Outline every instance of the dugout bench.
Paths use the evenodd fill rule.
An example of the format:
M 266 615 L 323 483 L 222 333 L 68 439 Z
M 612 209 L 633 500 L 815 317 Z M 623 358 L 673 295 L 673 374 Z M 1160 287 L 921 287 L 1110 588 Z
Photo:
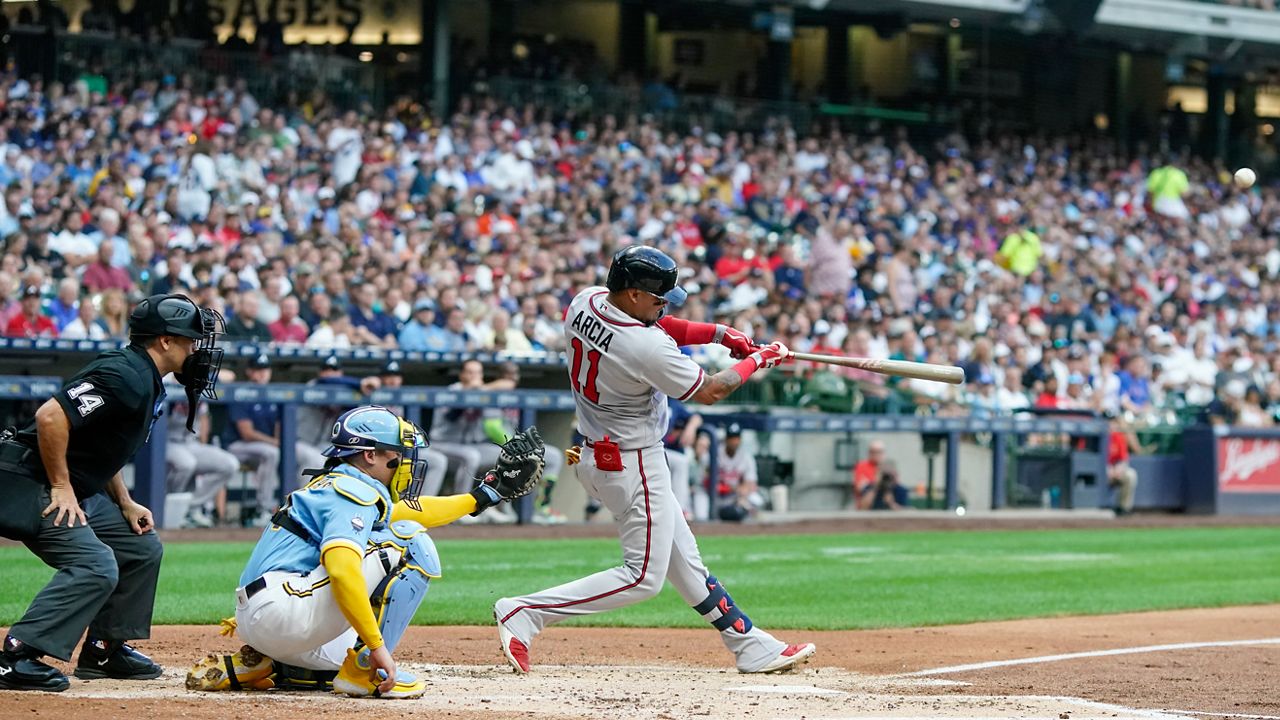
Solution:
M 959 479 L 960 445 L 963 436 L 985 434 L 990 436 L 993 449 L 1019 445 L 1022 438 L 1037 434 L 1059 434 L 1083 439 L 1089 446 L 1088 451 L 1074 451 L 1066 454 L 1069 489 L 1063 493 L 1066 507 L 1098 507 L 1105 498 L 1107 444 L 1109 440 L 1109 428 L 1106 420 L 1080 417 L 1018 417 L 996 418 L 954 417 L 943 418 L 908 415 L 860 415 L 775 411 L 768 414 L 733 412 L 724 413 L 702 412 L 704 424 L 721 428 L 733 423 L 760 433 L 825 433 L 829 434 L 916 433 L 925 440 L 924 455 L 939 454 L 943 456 L 943 506 L 950 510 L 959 506 Z M 993 452 L 991 480 L 992 509 L 1007 507 L 1010 494 L 1010 457 L 1005 452 Z M 836 492 L 837 486 L 852 485 L 847 470 L 840 468 L 844 475 L 841 481 L 792 485 L 797 498 L 812 489 Z M 841 488 L 846 504 L 852 493 Z

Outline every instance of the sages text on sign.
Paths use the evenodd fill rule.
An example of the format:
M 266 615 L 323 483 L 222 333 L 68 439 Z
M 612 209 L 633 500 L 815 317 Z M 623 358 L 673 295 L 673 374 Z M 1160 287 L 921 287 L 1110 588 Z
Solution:
M 1242 493 L 1255 492 L 1280 493 L 1280 439 L 1267 439 L 1220 438 L 1218 450 L 1218 481 L 1221 492 Z

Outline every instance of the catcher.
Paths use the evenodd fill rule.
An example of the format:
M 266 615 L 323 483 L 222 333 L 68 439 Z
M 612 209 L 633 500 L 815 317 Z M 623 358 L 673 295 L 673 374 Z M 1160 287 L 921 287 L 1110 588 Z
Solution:
M 475 515 L 494 504 L 531 493 L 543 473 L 545 446 L 533 426 L 504 443 L 496 465 L 469 493 L 443 497 L 418 497 L 426 472 L 426 438 L 420 429 L 382 406 L 363 406 L 344 413 L 333 426 L 324 469 L 303 473 L 313 477 L 307 485 L 291 494 L 258 542 L 241 577 L 234 620 L 224 621 L 224 635 L 238 630 L 247 644 L 231 656 L 210 655 L 194 664 L 185 685 L 190 690 L 263 689 L 325 689 L 355 697 L 410 698 L 424 694 L 425 684 L 407 673 L 399 672 L 392 654 L 427 591 L 430 579 L 440 577 L 440 561 L 425 528 L 445 525 L 468 513 Z

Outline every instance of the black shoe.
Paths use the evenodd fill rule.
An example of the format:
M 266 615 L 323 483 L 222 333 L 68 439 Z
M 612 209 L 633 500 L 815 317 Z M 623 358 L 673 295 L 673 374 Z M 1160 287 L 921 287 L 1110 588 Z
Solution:
M 163 668 L 126 643 L 94 640 L 86 642 L 81 651 L 74 674 L 78 678 L 87 680 L 104 678 L 134 680 L 144 680 L 158 678 L 163 672 Z
M 69 688 L 69 679 L 58 670 L 42 662 L 36 657 L 16 656 L 8 652 L 2 652 L 0 656 L 0 689 L 13 690 L 30 690 L 54 692 L 62 692 Z

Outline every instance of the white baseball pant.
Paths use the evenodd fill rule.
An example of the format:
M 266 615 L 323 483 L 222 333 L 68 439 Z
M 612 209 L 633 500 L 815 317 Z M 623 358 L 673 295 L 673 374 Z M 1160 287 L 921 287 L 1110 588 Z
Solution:
M 346 651 L 354 646 L 358 636 L 342 612 L 333 594 L 327 570 L 321 565 L 309 573 L 269 572 L 264 575 L 266 587 L 248 598 L 245 588 L 236 588 L 236 613 L 237 631 L 248 645 L 278 662 L 315 670 L 338 670 L 346 658 Z M 378 553 L 369 553 L 362 561 L 367 594 L 372 594 L 387 572 Z M 391 566 L 399 562 L 399 552 L 390 549 Z
M 623 471 L 603 472 L 595 466 L 594 454 L 588 447 L 575 473 L 589 494 L 604 503 L 617 519 L 623 551 L 623 565 L 529 595 L 501 600 L 495 605 L 499 621 L 527 646 L 545 627 L 573 616 L 588 615 L 634 604 L 655 596 L 669 580 L 688 605 L 696 607 L 709 597 L 708 572 L 701 559 L 694 536 L 673 493 L 664 448 L 661 443 L 641 450 L 622 451 Z M 752 673 L 776 658 L 787 646 L 759 627 L 752 626 L 746 633 L 730 628 L 720 631 L 722 641 L 735 656 L 738 669 Z M 711 622 L 720 615 L 715 609 L 704 615 Z

